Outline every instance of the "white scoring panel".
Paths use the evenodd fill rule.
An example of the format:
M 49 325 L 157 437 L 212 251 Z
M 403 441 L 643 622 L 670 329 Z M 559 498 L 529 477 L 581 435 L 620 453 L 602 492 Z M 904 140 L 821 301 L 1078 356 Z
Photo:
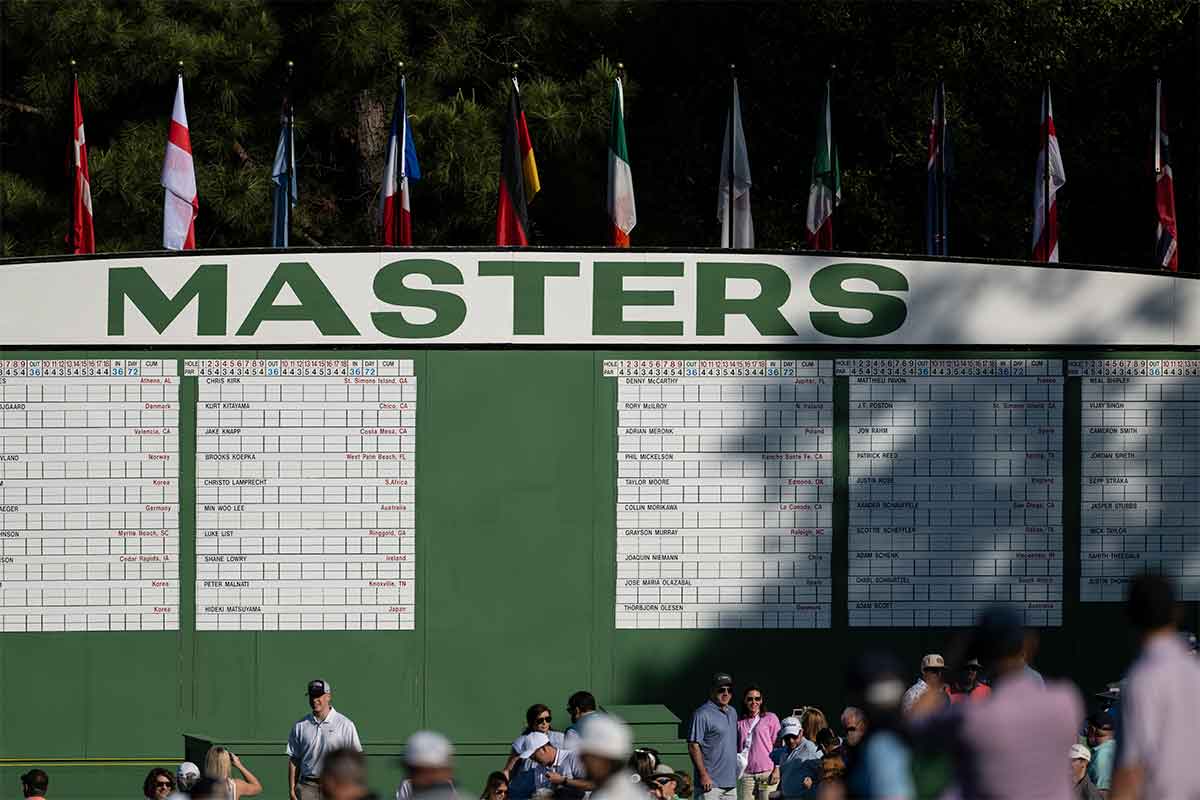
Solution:
M 187 361 L 185 374 L 198 376 L 196 586 L 198 630 L 370 630 L 414 628 L 414 576 L 416 378 L 409 360 L 215 360 Z
M 178 521 L 178 384 L 176 363 L 157 360 L 0 360 L 0 632 L 144 630 L 178 630 Z
M 617 628 L 829 628 L 831 603 L 830 560 L 832 532 L 832 362 L 743 360 L 605 361 L 603 374 L 617 379 L 617 559 L 616 624 Z
M 852 626 L 964 626 L 974 624 L 980 609 L 992 604 L 1008 604 L 1020 610 L 1027 625 L 1056 626 L 1062 622 L 1062 363 L 1056 360 L 965 360 L 838 360 L 838 373 L 849 377 L 849 621 Z
M 1181 600 L 1200 601 L 1200 360 L 1088 360 L 1070 362 L 1070 374 L 1082 376 L 1081 601 L 1123 601 L 1126 583 L 1141 571 L 1151 571 L 1172 577 Z

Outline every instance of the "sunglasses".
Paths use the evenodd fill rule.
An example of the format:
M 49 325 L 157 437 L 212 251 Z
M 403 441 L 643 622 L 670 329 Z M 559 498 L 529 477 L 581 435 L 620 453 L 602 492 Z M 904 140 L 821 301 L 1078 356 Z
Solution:
M 549 724 L 552 720 L 552 716 L 547 716 L 545 717 L 540 717 L 535 720 L 535 724 Z
M 747 696 L 746 699 L 747 702 L 762 702 L 763 697 L 759 696 Z
M 660 786 L 664 786 L 669 783 L 673 783 L 677 782 L 674 777 L 666 776 L 663 776 L 655 778 L 655 783 Z
M 727 685 L 717 687 L 717 692 L 721 694 L 732 694 L 732 687 Z
M 156 788 L 172 788 L 173 784 L 168 781 L 158 781 L 154 784 Z

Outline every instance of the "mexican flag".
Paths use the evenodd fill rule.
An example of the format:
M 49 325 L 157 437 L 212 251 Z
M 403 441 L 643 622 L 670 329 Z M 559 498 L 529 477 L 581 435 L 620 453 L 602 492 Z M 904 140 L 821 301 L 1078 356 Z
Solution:
M 818 121 L 816 149 L 813 161 L 812 176 L 808 206 L 806 239 L 810 248 L 816 250 L 833 250 L 833 235 L 832 218 L 835 207 L 841 200 L 840 174 L 837 151 L 833 138 L 831 118 L 831 81 L 826 81 L 824 100 Z

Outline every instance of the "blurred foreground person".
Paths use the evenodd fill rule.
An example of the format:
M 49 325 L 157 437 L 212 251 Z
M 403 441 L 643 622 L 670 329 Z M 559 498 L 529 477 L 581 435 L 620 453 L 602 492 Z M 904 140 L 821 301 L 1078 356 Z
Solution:
M 1113 776 L 1111 797 L 1117 800 L 1141 798 L 1148 800 L 1193 800 L 1200 797 L 1200 663 L 1187 650 L 1176 631 L 1178 611 L 1170 582 L 1159 576 L 1139 576 L 1130 585 L 1126 612 L 1140 639 L 1141 651 L 1122 684 L 1120 713 L 1117 724 L 1116 766 Z
M 1082 696 L 1074 686 L 1065 682 L 1051 682 L 1043 686 L 1025 671 L 1026 636 L 1019 612 L 1003 606 L 985 609 L 976 628 L 973 652 L 979 653 L 994 675 L 993 690 L 987 702 L 954 704 L 939 710 L 940 700 L 930 691 L 911 710 L 910 730 L 914 736 L 936 747 L 948 750 L 954 755 L 958 788 L 964 800 L 993 800 L 997 798 L 1019 798 L 1023 800 L 1071 800 L 1075 793 L 1062 754 L 1069 752 L 1084 717 Z
M 457 795 L 453 782 L 453 746 L 444 735 L 431 731 L 417 731 L 406 741 L 403 762 L 408 776 L 397 789 L 395 796 L 396 800 L 457 800 Z
M 621 721 L 608 715 L 598 713 L 591 718 L 580 734 L 578 753 L 588 777 L 595 787 L 591 795 L 591 800 L 646 800 L 647 795 L 644 787 L 624 765 L 632 752 L 632 735 L 628 727 Z
M 202 777 L 199 768 L 195 763 L 188 761 L 184 761 L 177 767 L 176 774 L 176 793 L 171 796 L 174 800 L 177 798 L 181 800 L 187 798 L 196 782 Z
M 369 796 L 366 760 L 362 753 L 352 748 L 341 748 L 326 755 L 320 779 L 321 800 L 363 800 Z
M 486 784 L 480 796 L 480 800 L 507 800 L 509 791 L 509 780 L 502 771 L 496 771 L 489 774 Z
M 40 769 L 32 769 L 20 776 L 22 787 L 22 796 L 30 800 L 45 800 L 45 796 L 48 790 L 49 779 L 47 773 Z
M 1115 763 L 1116 743 L 1114 734 L 1115 726 L 1115 717 L 1110 710 L 1103 710 L 1093 714 L 1089 719 L 1087 735 L 1091 753 L 1091 759 L 1088 768 L 1089 779 L 1097 788 L 1106 794 L 1111 789 L 1112 775 Z
M 904 713 L 909 713 L 918 701 L 926 695 L 931 693 L 937 696 L 940 702 L 949 702 L 949 689 L 944 681 L 945 661 L 943 656 L 939 654 L 928 654 L 923 657 L 921 664 L 921 676 L 905 693 L 902 700 L 902 709 Z
M 912 800 L 916 794 L 912 773 L 910 748 L 902 729 L 900 706 L 905 690 L 899 665 L 889 654 L 867 653 L 856 662 L 850 674 L 849 688 L 860 715 L 859 740 L 854 746 L 845 781 L 845 797 L 866 800 Z
M 992 688 L 981 681 L 982 675 L 982 666 L 977 658 L 970 658 L 963 667 L 960 679 L 950 691 L 950 702 L 955 703 L 969 701 L 976 702 L 987 698 L 990 694 Z
M 1087 774 L 1088 767 L 1091 760 L 1091 751 L 1087 746 L 1080 744 L 1073 744 L 1070 749 L 1069 755 L 1072 780 L 1078 800 L 1103 800 L 1103 796 L 1089 778 Z

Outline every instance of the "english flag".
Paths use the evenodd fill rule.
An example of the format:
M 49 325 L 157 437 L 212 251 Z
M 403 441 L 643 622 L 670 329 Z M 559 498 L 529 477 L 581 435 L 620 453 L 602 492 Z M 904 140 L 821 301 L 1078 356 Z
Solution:
M 1169 139 L 1166 128 L 1165 109 L 1162 97 L 1162 79 L 1155 79 L 1155 119 L 1154 154 L 1156 210 L 1158 219 L 1155 252 L 1156 262 L 1162 269 L 1178 272 L 1178 237 L 1172 173 L 1169 155 Z
M 749 194 L 752 184 L 747 145 L 743 129 L 737 78 L 732 78 L 730 106 L 727 118 L 722 149 L 722 165 L 719 186 L 717 217 L 721 225 L 721 248 L 754 248 L 754 232 Z
M 93 211 L 83 118 L 77 77 L 73 83 L 73 162 L 72 166 L 73 192 L 71 234 L 71 247 L 74 254 L 95 253 Z
M 509 111 L 503 140 L 496 226 L 496 245 L 528 246 L 528 204 L 540 190 L 540 181 L 526 119 L 521 103 L 518 84 L 514 76 L 510 96 Z
M 177 87 L 161 176 L 161 183 L 165 190 L 163 226 L 163 247 L 173 250 L 186 250 L 195 249 L 195 219 L 198 213 L 198 201 L 193 158 L 185 107 L 182 72 L 178 75 Z
M 1033 243 L 1033 258 L 1034 262 L 1055 263 L 1059 262 L 1059 243 L 1056 194 L 1066 183 L 1061 154 L 1053 117 L 1050 87 L 1047 83 L 1042 100 L 1041 147 L 1037 163 L 1034 198 Z
M 612 227 L 611 244 L 616 247 L 628 248 L 630 244 L 630 233 L 636 224 L 636 212 L 633 186 L 623 119 L 623 82 L 619 76 L 614 79 L 608 152 L 608 181 L 607 204 Z
M 410 193 L 409 180 L 419 180 L 421 175 L 410 124 L 407 114 L 406 87 L 406 78 L 402 77 L 391 124 L 381 194 L 381 204 L 380 213 L 383 243 L 392 246 L 412 246 Z
M 835 208 L 841 201 L 840 173 L 837 150 L 832 131 L 831 98 L 831 81 L 826 81 L 824 101 L 818 121 L 816 147 L 813 162 L 807 217 L 806 236 L 810 250 L 833 250 L 833 216 Z

